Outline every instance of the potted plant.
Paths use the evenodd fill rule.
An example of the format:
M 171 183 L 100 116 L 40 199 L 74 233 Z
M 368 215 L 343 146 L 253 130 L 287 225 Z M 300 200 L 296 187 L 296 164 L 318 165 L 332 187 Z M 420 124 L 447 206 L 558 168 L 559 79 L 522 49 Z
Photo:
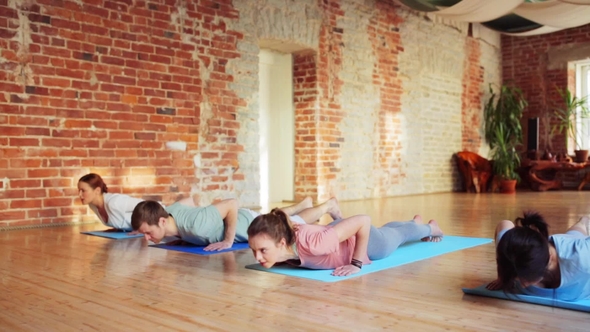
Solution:
M 510 132 L 505 124 L 499 123 L 495 130 L 494 139 L 495 145 L 491 152 L 491 158 L 493 161 L 492 167 L 495 174 L 501 178 L 499 185 L 501 193 L 514 193 L 517 183 L 520 179 L 517 170 L 520 164 L 520 158 L 518 153 L 516 150 L 515 138 Z
M 494 174 L 499 177 L 501 192 L 509 193 L 513 192 L 517 181 L 520 180 L 517 170 L 520 165 L 520 159 L 515 147 L 521 144 L 523 139 L 521 121 L 522 116 L 524 109 L 528 104 L 523 95 L 521 90 L 513 86 L 506 85 L 502 85 L 498 94 L 494 92 L 490 83 L 490 97 L 484 108 L 484 136 L 490 148 L 490 157 L 493 162 L 493 166 Z
M 566 151 L 570 151 L 568 147 L 568 140 L 571 139 L 574 143 L 574 152 L 576 155 L 575 161 L 579 162 L 586 162 L 588 159 L 588 149 L 582 149 L 582 139 L 588 135 L 586 126 L 581 120 L 589 117 L 590 113 L 588 109 L 588 104 L 587 97 L 579 98 L 577 96 L 573 96 L 569 89 L 566 88 L 565 90 L 556 88 L 562 99 L 562 104 L 558 107 L 556 107 L 554 112 L 556 120 L 551 131 L 556 131 L 559 133 L 566 133 Z

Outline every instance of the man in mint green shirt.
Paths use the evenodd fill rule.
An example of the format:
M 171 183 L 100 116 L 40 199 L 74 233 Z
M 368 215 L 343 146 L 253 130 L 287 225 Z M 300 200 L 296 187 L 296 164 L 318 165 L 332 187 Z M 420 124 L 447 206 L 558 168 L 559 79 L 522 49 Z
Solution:
M 228 199 L 203 207 L 194 207 L 176 203 L 164 208 L 156 201 L 144 201 L 138 204 L 133 211 L 131 218 L 132 229 L 145 235 L 145 239 L 158 244 L 164 237 L 175 236 L 184 241 L 201 246 L 206 246 L 203 250 L 210 251 L 223 250 L 231 247 L 233 243 L 248 242 L 247 230 L 250 224 L 259 213 L 248 209 L 240 208 L 237 199 Z M 294 223 L 315 223 L 323 214 L 328 213 L 335 219 L 341 216 L 337 200 L 333 198 L 313 208 L 311 197 L 307 197 L 299 203 L 281 209 L 289 216 Z

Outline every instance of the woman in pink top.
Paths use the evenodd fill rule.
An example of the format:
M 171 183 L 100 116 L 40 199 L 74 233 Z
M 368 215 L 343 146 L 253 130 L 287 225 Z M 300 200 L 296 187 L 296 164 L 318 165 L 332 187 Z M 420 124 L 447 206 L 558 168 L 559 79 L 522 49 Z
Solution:
M 279 209 L 273 209 L 270 213 L 259 216 L 253 220 L 248 229 L 249 246 L 258 262 L 267 269 L 275 264 L 284 262 L 294 265 L 312 269 L 335 269 L 332 274 L 336 276 L 345 276 L 360 272 L 362 265 L 388 256 L 403 243 L 420 240 L 437 242 L 442 239 L 443 234 L 436 221 L 432 220 L 427 224 L 423 224 L 420 216 L 416 215 L 412 221 L 404 222 L 390 222 L 379 228 L 372 226 L 370 217 L 366 215 L 358 215 L 336 221 L 326 226 L 305 224 L 293 225 L 288 216 Z

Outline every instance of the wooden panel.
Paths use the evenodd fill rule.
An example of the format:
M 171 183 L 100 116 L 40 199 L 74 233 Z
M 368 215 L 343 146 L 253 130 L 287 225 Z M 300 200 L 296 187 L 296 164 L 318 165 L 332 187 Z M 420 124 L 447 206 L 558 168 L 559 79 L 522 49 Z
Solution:
M 256 262 L 249 251 L 233 252 L 206 257 L 149 248 L 143 239 L 111 240 L 78 234 L 80 230 L 90 230 L 101 225 L 0 232 L 0 319 L 3 328 L 11 331 L 26 330 L 165 330 L 184 331 L 207 330 L 365 330 L 377 328 L 423 331 L 434 330 L 563 330 L 587 330 L 588 314 L 560 309 L 464 295 L 460 288 L 476 286 L 495 277 L 494 247 L 490 244 L 332 284 L 294 278 L 245 269 L 245 265 Z M 392 220 L 408 220 L 418 212 L 427 220 L 436 218 L 446 234 L 491 237 L 497 220 L 512 219 L 526 209 L 538 209 L 551 221 L 553 231 L 561 231 L 574 223 L 580 215 L 590 213 L 590 192 L 561 191 L 557 192 L 525 192 L 514 195 L 446 193 L 340 203 L 345 215 L 364 213 L 371 215 L 376 226 Z

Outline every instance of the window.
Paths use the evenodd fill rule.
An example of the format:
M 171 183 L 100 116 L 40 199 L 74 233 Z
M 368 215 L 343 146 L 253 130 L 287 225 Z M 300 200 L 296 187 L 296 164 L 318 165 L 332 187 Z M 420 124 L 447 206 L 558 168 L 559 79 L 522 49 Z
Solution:
M 590 61 L 586 61 L 584 62 L 576 63 L 576 96 L 581 99 L 586 98 L 586 105 L 590 110 Z M 581 119 L 578 117 L 577 129 L 577 133 L 582 135 L 581 143 L 582 149 L 590 149 L 590 118 Z

